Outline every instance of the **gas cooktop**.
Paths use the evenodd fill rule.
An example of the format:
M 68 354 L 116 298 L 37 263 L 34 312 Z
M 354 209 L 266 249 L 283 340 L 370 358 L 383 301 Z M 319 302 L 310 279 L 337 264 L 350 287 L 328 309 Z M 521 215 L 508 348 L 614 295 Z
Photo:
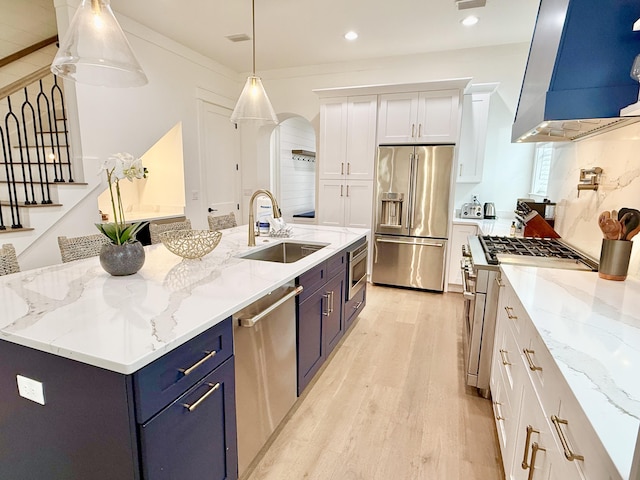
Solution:
M 517 264 L 547 267 L 570 268 L 598 271 L 598 264 L 558 239 L 546 238 L 524 238 L 493 236 L 480 236 L 480 241 L 488 263 L 492 265 L 503 263 Z

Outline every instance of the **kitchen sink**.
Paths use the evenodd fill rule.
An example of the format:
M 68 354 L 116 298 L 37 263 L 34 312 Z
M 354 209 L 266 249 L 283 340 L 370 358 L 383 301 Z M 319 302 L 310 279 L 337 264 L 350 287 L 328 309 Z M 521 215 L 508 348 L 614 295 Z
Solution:
M 239 258 L 255 260 L 266 261 L 281 263 L 293 263 L 329 245 L 325 243 L 306 243 L 285 241 L 259 250 L 250 252 L 239 256 Z

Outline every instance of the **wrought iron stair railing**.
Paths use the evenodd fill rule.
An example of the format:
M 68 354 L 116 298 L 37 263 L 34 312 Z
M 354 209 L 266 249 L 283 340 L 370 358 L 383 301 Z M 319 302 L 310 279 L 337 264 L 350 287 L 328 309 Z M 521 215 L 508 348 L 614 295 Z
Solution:
M 49 67 L 44 67 L 30 75 L 0 90 L 0 166 L 0 231 L 23 229 L 21 218 L 21 209 L 25 207 L 56 205 L 51 186 L 57 183 L 74 183 L 69 142 L 69 137 L 63 91 L 56 77 L 50 72 Z

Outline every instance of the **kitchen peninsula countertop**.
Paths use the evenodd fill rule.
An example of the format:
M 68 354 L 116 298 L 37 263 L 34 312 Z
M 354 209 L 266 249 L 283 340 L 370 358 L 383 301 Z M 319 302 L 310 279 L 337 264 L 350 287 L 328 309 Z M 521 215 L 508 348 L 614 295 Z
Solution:
M 200 260 L 184 260 L 170 252 L 161 244 L 145 246 L 146 260 L 144 266 L 137 274 L 123 277 L 112 277 L 101 268 L 98 257 L 21 272 L 0 278 L 0 339 L 124 374 L 131 374 L 278 287 L 288 282 L 369 233 L 367 229 L 294 225 L 292 240 L 330 244 L 296 262 L 287 264 L 236 258 L 251 249 L 247 245 L 247 225 L 225 230 L 218 247 Z M 257 249 L 268 244 L 282 242 L 282 238 L 256 237 Z
M 623 282 L 600 279 L 597 273 L 503 265 L 501 267 L 578 401 L 623 478 L 629 478 L 640 421 L 640 383 L 637 378 L 640 367 L 640 310 L 637 305 L 640 294 L 640 279 L 630 278 Z

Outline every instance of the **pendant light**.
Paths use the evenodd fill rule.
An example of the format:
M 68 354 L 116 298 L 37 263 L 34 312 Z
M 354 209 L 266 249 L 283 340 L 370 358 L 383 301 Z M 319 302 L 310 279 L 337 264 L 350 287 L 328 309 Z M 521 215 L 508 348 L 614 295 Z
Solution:
M 278 123 L 277 117 L 264 88 L 260 77 L 256 76 L 255 59 L 255 0 L 252 0 L 252 26 L 253 30 L 252 41 L 252 74 L 248 77 L 243 89 L 230 118 L 231 122 L 236 123 L 251 121 L 259 123 L 274 124 Z
M 112 87 L 144 86 L 148 81 L 110 7 L 109 0 L 82 0 L 60 45 L 51 67 L 51 71 L 58 76 L 78 82 L 92 85 Z

